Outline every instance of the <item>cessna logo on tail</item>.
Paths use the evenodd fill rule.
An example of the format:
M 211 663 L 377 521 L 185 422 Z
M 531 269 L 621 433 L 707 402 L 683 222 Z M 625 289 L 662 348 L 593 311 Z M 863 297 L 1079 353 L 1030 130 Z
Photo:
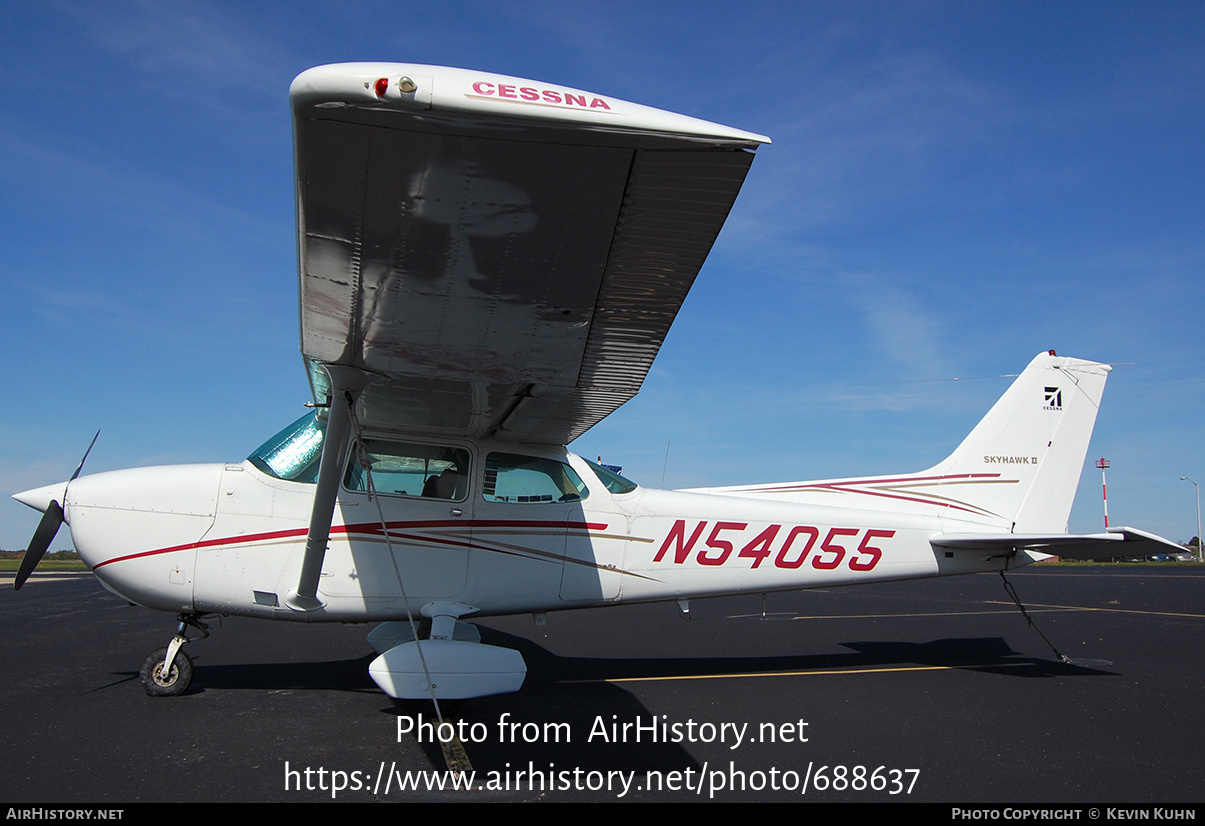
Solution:
M 1061 388 L 1048 386 L 1044 388 L 1044 410 L 1062 410 L 1061 392 Z

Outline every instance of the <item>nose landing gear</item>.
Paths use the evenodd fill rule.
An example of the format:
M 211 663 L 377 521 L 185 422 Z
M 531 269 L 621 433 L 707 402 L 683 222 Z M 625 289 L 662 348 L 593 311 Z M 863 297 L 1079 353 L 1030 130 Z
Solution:
M 182 650 L 183 644 L 189 641 L 185 633 L 188 626 L 196 627 L 205 637 L 209 636 L 208 625 L 202 622 L 197 614 L 180 614 L 175 635 L 167 647 L 158 649 L 149 654 L 143 664 L 139 674 L 141 683 L 147 696 L 178 696 L 188 689 L 193 675 L 192 659 Z

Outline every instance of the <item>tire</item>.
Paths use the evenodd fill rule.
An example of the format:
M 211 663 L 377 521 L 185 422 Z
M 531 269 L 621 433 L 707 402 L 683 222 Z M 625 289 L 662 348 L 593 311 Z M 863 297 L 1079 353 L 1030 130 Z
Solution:
M 164 677 L 162 668 L 168 649 L 164 647 L 152 652 L 145 660 L 139 674 L 141 683 L 147 696 L 177 696 L 188 690 L 193 674 L 193 667 L 191 659 L 182 649 L 177 652 L 168 675 Z

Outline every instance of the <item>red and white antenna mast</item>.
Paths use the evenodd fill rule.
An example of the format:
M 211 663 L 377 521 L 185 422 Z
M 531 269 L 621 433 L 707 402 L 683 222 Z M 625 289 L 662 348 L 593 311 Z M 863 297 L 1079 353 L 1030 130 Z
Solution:
M 1095 462 L 1097 468 L 1101 469 L 1102 473 L 1102 487 L 1104 507 L 1104 523 L 1106 530 L 1109 525 L 1108 519 L 1107 498 L 1107 486 L 1105 474 L 1105 470 L 1110 467 L 1110 462 L 1103 457 Z

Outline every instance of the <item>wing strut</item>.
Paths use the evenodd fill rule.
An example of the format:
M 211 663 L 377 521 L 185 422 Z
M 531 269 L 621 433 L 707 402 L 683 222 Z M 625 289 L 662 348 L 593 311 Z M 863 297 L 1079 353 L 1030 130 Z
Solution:
M 291 610 L 307 612 L 323 608 L 323 603 L 317 599 L 316 592 L 327 546 L 349 438 L 351 409 L 370 377 L 358 369 L 335 365 L 324 365 L 330 380 L 330 404 L 317 481 L 300 576 L 297 587 L 285 597 L 284 602 Z

